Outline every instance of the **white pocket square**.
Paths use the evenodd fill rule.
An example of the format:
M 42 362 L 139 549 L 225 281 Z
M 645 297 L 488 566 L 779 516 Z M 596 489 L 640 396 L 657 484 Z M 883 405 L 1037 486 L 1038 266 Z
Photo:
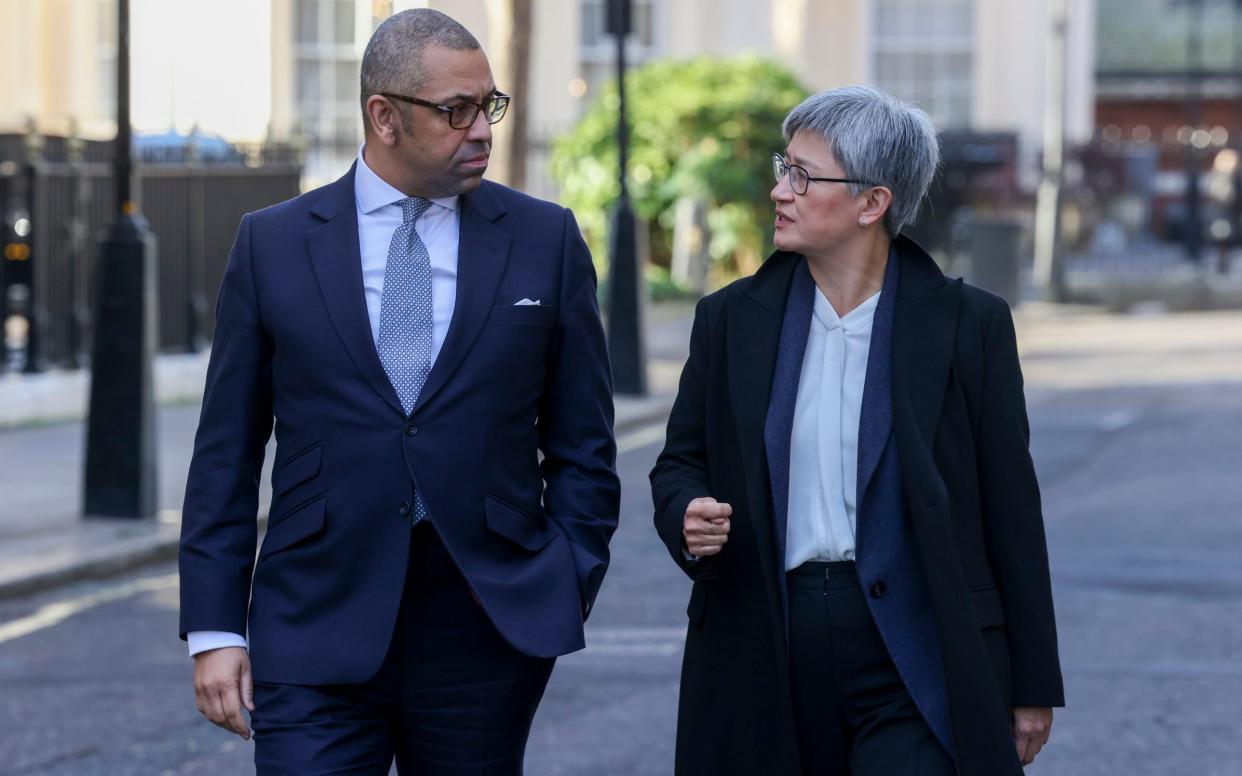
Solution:
M 533 300 L 533 301 L 528 298 L 523 298 L 514 304 L 514 306 L 523 306 L 532 305 L 537 306 L 541 305 L 540 300 Z

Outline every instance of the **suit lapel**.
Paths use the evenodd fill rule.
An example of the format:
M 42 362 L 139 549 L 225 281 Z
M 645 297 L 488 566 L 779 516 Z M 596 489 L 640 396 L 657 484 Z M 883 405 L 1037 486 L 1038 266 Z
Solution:
M 384 370 L 377 354 L 369 321 L 363 284 L 354 185 L 355 170 L 352 166 L 350 172 L 326 188 L 310 212 L 322 222 L 308 230 L 307 243 L 313 269 L 330 318 L 352 360 L 382 398 L 404 416 L 400 402 Z
M 453 315 L 446 338 L 415 406 L 414 413 L 423 406 L 443 387 L 475 342 L 488 318 L 508 262 L 511 238 L 493 222 L 506 212 L 490 188 L 491 184 L 484 182 L 480 188 L 460 199 L 459 243 L 456 298 Z

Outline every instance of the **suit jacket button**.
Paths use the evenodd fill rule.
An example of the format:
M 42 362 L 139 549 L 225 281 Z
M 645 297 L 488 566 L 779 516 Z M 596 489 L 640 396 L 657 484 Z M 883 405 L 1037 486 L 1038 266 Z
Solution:
M 883 597 L 886 593 L 886 584 L 882 581 L 877 581 L 870 587 L 870 593 L 872 597 L 878 599 Z
M 416 424 L 412 422 L 408 422 L 404 427 L 405 433 L 410 436 L 415 436 L 419 430 Z
M 398 507 L 398 513 L 403 516 L 408 515 L 411 510 L 411 504 L 407 501 L 402 501 Z

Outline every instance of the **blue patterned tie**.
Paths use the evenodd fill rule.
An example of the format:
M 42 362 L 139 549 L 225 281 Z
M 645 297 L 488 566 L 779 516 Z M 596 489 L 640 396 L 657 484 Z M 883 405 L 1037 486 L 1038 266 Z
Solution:
M 429 252 L 415 229 L 416 220 L 433 204 L 430 200 L 419 197 L 409 197 L 398 202 L 402 209 L 403 222 L 394 232 L 387 257 L 381 301 L 380 324 L 377 350 L 382 364 L 407 416 L 411 413 L 432 367 L 433 312 L 431 271 Z M 420 492 L 415 492 L 414 524 L 427 518 L 427 510 Z

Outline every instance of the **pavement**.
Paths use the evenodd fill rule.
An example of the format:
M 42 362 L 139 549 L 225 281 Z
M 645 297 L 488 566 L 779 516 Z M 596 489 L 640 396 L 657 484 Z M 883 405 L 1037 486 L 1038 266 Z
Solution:
M 175 557 L 180 533 L 180 511 L 197 422 L 208 354 L 161 355 L 156 364 L 159 514 L 153 519 L 85 517 L 80 513 L 89 374 L 81 371 L 56 371 L 35 375 L 4 375 L 0 381 L 0 490 L 6 496 L 0 504 L 0 599 L 19 597 L 85 579 L 106 579 L 135 568 Z M 645 397 L 616 397 L 615 428 L 618 434 L 663 420 L 671 408 L 688 342 L 693 306 L 685 302 L 650 306 L 646 318 L 649 392 Z M 269 444 L 260 492 L 259 525 L 264 528 L 270 499 L 270 470 L 274 447 Z

